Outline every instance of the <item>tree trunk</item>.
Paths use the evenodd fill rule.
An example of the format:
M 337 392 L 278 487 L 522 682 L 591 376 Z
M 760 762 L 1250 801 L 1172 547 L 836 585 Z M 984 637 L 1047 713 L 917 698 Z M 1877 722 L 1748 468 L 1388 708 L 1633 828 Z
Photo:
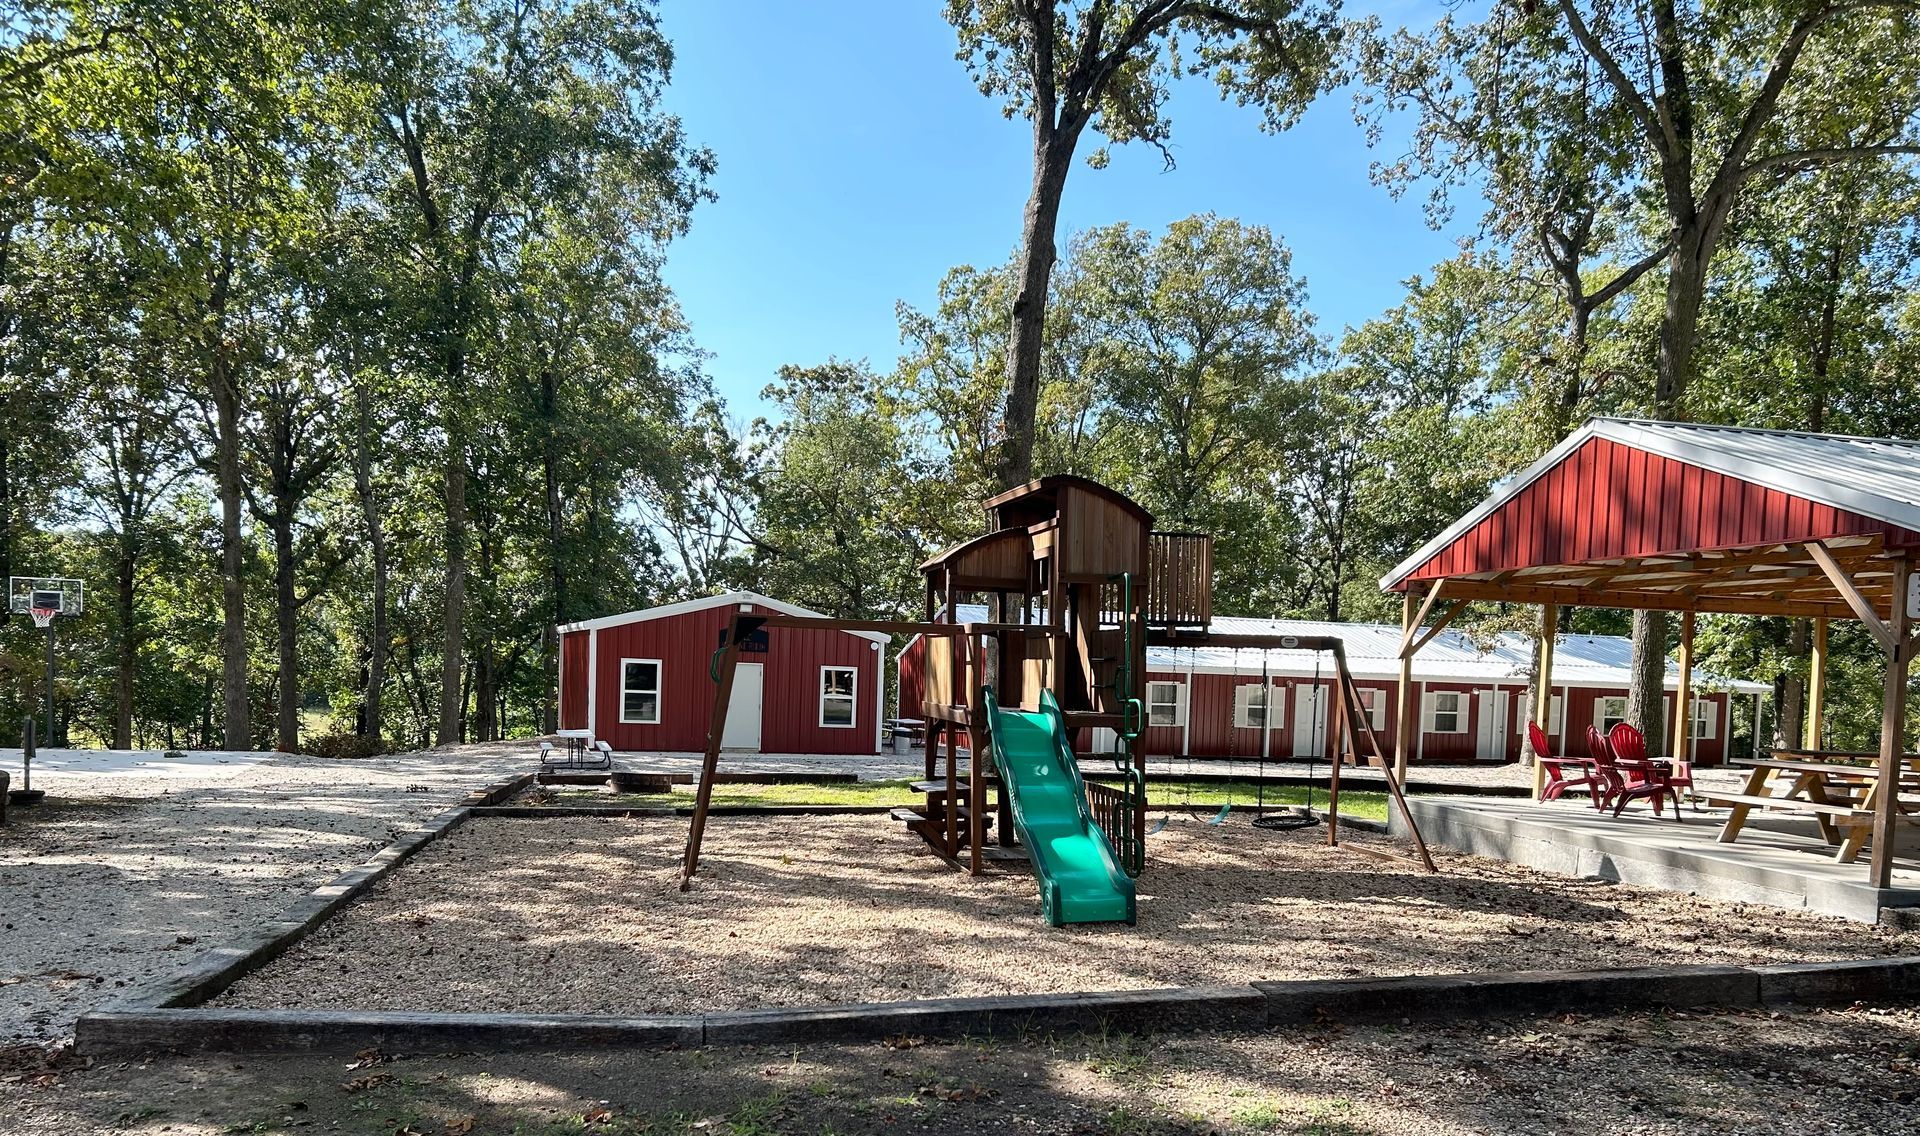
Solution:
M 300 706 L 297 649 L 298 606 L 296 601 L 293 526 L 294 504 L 289 499 L 277 498 L 271 524 L 275 561 L 275 609 L 277 629 L 277 688 L 276 749 L 282 752 L 297 752 L 299 741 L 299 718 Z
M 1644 735 L 1649 757 L 1663 756 L 1666 750 L 1666 734 L 1664 708 L 1666 664 L 1667 613 L 1659 611 L 1635 611 L 1634 616 L 1627 717 Z
M 0 576 L 10 579 L 14 575 L 13 562 L 14 529 L 13 524 L 14 509 L 11 472 L 11 460 L 12 454 L 9 431 L 0 430 Z
M 453 744 L 461 741 L 464 700 L 464 625 L 467 576 L 467 515 L 466 498 L 467 478 L 462 441 L 455 431 L 449 431 L 444 477 L 445 503 L 445 538 L 444 601 L 442 635 L 443 645 L 440 715 L 436 744 Z
M 1074 136 L 1046 138 L 1046 131 L 1037 122 L 1033 185 L 1024 213 L 1017 293 L 1013 304 L 1007 365 L 1009 388 L 1002 426 L 1003 438 L 997 478 L 1001 488 L 1011 488 L 1031 479 L 1044 337 L 1044 325 L 1051 271 L 1057 259 L 1055 237 L 1059 208 L 1072 158 Z
M 1553 442 L 1557 444 L 1572 431 L 1584 391 L 1584 364 L 1590 349 L 1589 340 L 1591 309 L 1584 303 L 1576 300 L 1572 306 L 1569 321 L 1567 358 L 1553 431 Z
M 1693 376 L 1698 327 L 1712 246 L 1707 234 L 1697 226 L 1681 232 L 1670 260 L 1663 316 L 1660 329 L 1655 400 L 1655 416 L 1664 421 L 1678 420 Z
M 559 645 L 557 627 L 568 615 L 566 564 L 562 554 L 564 538 L 564 509 L 560 486 L 557 393 L 557 378 L 550 368 L 541 372 L 541 408 L 545 427 L 542 455 L 545 489 L 550 601 L 549 619 L 542 631 L 542 665 L 547 681 L 543 684 L 542 733 L 551 734 L 558 728 Z
M 1774 721 L 1774 745 L 1780 748 L 1798 748 L 1802 740 L 1802 732 L 1806 711 L 1807 679 L 1798 671 L 1790 671 L 1783 675 L 1777 691 L 1779 708 Z M 1792 659 L 1803 660 L 1809 656 L 1811 649 L 1811 620 L 1794 618 L 1790 623 L 1787 652 Z
M 124 532 L 117 543 L 116 570 L 116 603 L 119 631 L 116 655 L 116 700 L 112 747 L 121 750 L 132 750 L 132 721 L 138 641 L 135 625 L 136 555 L 132 540 Z
M 230 750 L 253 749 L 247 683 L 248 646 L 245 626 L 244 553 L 242 526 L 243 491 L 240 457 L 238 392 L 234 385 L 223 345 L 216 344 L 210 386 L 216 410 L 216 488 L 221 514 L 221 560 L 223 625 L 221 637 L 223 701 L 223 748 Z
M 369 604 L 368 659 L 361 701 L 360 734 L 363 738 L 378 739 L 383 735 L 383 694 L 388 636 L 387 592 L 388 586 L 387 548 L 380 508 L 372 477 L 372 456 L 368 436 L 371 426 L 370 396 L 362 384 L 356 392 L 358 410 L 354 469 L 356 491 L 360 501 L 367 537 L 371 571 L 371 595 Z

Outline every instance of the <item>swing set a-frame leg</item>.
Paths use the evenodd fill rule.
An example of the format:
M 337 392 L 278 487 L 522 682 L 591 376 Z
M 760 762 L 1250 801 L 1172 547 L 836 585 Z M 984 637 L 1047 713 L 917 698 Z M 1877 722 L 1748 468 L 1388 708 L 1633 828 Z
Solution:
M 1340 688 L 1339 725 L 1340 744 L 1334 758 L 1330 780 L 1327 842 L 1329 846 L 1340 847 L 1338 836 L 1338 797 L 1340 768 L 1346 762 L 1357 757 L 1353 743 L 1357 735 L 1364 737 L 1368 750 L 1367 763 L 1381 772 L 1394 806 L 1418 852 L 1418 861 L 1377 849 L 1360 846 L 1346 846 L 1351 850 L 1380 859 L 1405 863 L 1435 874 L 1438 869 L 1409 809 L 1391 763 L 1386 759 L 1348 668 L 1343 650 L 1336 646 L 1334 650 Z M 1358 732 L 1351 728 L 1354 721 L 1360 723 Z
M 729 621 L 725 643 L 713 663 L 712 676 L 718 683 L 701 772 L 696 789 L 696 801 L 685 848 L 679 890 L 687 893 L 698 867 L 705 827 L 711 807 L 712 790 L 743 639 L 757 629 L 762 621 L 751 617 L 743 621 L 737 611 Z

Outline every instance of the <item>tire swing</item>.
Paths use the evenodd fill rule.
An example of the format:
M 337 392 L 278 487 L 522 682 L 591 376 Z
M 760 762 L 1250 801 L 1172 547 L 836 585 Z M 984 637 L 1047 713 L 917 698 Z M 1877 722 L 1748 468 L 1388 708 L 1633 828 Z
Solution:
M 1269 831 L 1291 831 L 1319 825 L 1322 820 L 1312 812 L 1314 767 L 1319 755 L 1318 751 L 1309 753 L 1309 775 L 1305 805 L 1289 806 L 1270 815 L 1266 812 L 1264 797 L 1267 752 L 1271 721 L 1263 723 L 1269 728 L 1264 732 L 1259 779 L 1259 807 L 1251 823 L 1254 828 Z M 1320 713 L 1312 718 L 1320 727 L 1324 746 L 1325 701 L 1321 694 L 1322 652 L 1315 652 L 1314 683 L 1309 689 L 1319 704 Z M 1270 684 L 1267 665 L 1268 653 L 1263 651 L 1263 684 Z M 1266 685 L 1266 695 L 1269 711 L 1271 707 L 1271 686 Z

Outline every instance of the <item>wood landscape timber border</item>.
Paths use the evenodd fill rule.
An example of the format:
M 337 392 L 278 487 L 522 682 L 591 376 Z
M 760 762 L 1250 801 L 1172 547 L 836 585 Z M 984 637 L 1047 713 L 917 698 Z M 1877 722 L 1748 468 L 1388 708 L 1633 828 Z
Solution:
M 203 1006 L 243 976 L 271 962 L 428 844 L 475 817 L 680 816 L 691 810 L 497 806 L 534 782 L 530 772 L 478 790 L 416 830 L 404 833 L 372 858 L 304 896 L 281 916 L 233 944 L 204 952 L 179 974 L 78 1019 L 75 1050 L 90 1056 L 127 1056 L 171 1052 L 234 1053 L 474 1052 L 875 1041 L 898 1036 L 950 1039 L 1091 1031 L 1151 1032 L 1413 1019 L 1467 1019 L 1599 1009 L 1753 1007 L 1787 1002 L 1836 1003 L 1920 996 L 1920 957 L 1752 966 L 1683 966 L 1604 970 L 1534 971 L 1266 982 L 1159 989 L 925 999 L 876 1003 L 635 1016 L 216 1009 Z M 872 806 L 785 806 L 728 810 L 740 814 L 882 811 Z
M 1678 966 L 1610 970 L 1510 972 L 1275 982 L 1151 990 L 978 997 L 638 1017 L 366 1011 L 220 1010 L 130 1007 L 92 1012 L 79 1021 L 75 1048 L 90 1057 L 169 1053 L 351 1053 L 374 1047 L 387 1052 L 485 1052 L 877 1041 L 895 1037 L 956 1039 L 1106 1031 L 1138 1033 L 1411 1020 L 1467 1020 L 1526 1014 L 1642 1009 L 1752 1008 L 1786 1003 L 1847 1004 L 1862 1000 L 1910 998 L 1920 993 L 1920 957 L 1754 966 Z

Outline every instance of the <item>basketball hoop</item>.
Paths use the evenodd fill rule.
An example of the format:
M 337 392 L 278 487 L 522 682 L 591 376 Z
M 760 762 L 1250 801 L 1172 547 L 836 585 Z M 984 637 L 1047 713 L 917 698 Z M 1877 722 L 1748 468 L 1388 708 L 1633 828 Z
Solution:
M 28 610 L 37 629 L 45 629 L 49 627 L 58 613 L 58 609 L 52 608 L 33 607 Z

